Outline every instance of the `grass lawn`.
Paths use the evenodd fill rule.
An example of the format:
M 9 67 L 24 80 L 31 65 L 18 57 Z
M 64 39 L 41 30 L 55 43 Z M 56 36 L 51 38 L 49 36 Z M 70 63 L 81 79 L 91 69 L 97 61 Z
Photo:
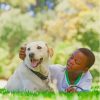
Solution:
M 55 93 L 47 91 L 49 92 L 46 91 L 36 92 L 32 93 L 34 92 L 20 92 L 14 91 L 16 92 L 10 92 L 3 88 L 4 89 L 0 89 L 0 100 L 100 100 L 100 88 L 99 86 L 95 86 L 95 88 L 94 86 L 90 92 L 85 92 L 71 93 L 60 92 L 59 94 L 55 94 Z

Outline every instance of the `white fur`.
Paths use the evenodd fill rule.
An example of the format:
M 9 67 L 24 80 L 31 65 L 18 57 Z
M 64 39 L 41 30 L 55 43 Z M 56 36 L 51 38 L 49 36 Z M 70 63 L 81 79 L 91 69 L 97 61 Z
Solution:
M 49 65 L 49 58 L 48 49 L 45 43 L 41 41 L 35 41 L 37 42 L 32 42 L 27 44 L 26 47 L 26 56 L 25 60 L 21 63 L 14 73 L 10 78 L 7 83 L 6 88 L 7 89 L 11 91 L 13 90 L 24 91 L 22 90 L 31 91 L 46 90 L 50 89 L 49 88 L 48 83 L 49 85 L 50 77 L 50 72 L 48 67 Z M 39 58 L 43 57 L 43 59 L 42 63 L 38 66 L 34 68 L 31 65 L 31 63 L 29 57 L 29 53 L 32 53 L 33 51 L 35 55 L 35 59 L 41 59 Z M 37 75 L 33 73 L 30 69 L 31 69 L 35 71 L 39 72 L 45 76 L 48 76 L 48 79 L 44 80 L 40 79 Z M 39 51 L 37 48 L 38 45 L 42 47 L 41 51 L 40 49 Z M 31 48 L 29 52 L 28 48 Z

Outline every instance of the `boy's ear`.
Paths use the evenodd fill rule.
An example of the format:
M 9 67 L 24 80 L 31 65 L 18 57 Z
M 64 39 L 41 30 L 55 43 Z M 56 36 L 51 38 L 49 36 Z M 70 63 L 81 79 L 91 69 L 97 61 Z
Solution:
M 48 52 L 50 57 L 52 57 L 54 53 L 53 48 L 48 48 Z

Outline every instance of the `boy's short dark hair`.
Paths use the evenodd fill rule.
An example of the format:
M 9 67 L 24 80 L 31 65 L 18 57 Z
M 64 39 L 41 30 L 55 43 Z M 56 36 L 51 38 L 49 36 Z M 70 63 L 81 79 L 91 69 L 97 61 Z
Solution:
M 87 66 L 88 67 L 90 68 L 94 63 L 95 61 L 95 57 L 93 53 L 91 53 L 93 52 L 86 48 L 79 48 L 78 50 L 87 56 L 88 59 Z

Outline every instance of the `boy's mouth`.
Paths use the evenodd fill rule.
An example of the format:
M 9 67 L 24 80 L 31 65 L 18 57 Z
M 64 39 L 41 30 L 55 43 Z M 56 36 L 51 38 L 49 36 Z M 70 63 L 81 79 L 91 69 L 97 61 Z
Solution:
M 30 60 L 31 62 L 31 66 L 34 68 L 38 66 L 38 65 L 42 63 L 43 59 L 44 58 L 40 58 L 39 60 L 31 58 Z

